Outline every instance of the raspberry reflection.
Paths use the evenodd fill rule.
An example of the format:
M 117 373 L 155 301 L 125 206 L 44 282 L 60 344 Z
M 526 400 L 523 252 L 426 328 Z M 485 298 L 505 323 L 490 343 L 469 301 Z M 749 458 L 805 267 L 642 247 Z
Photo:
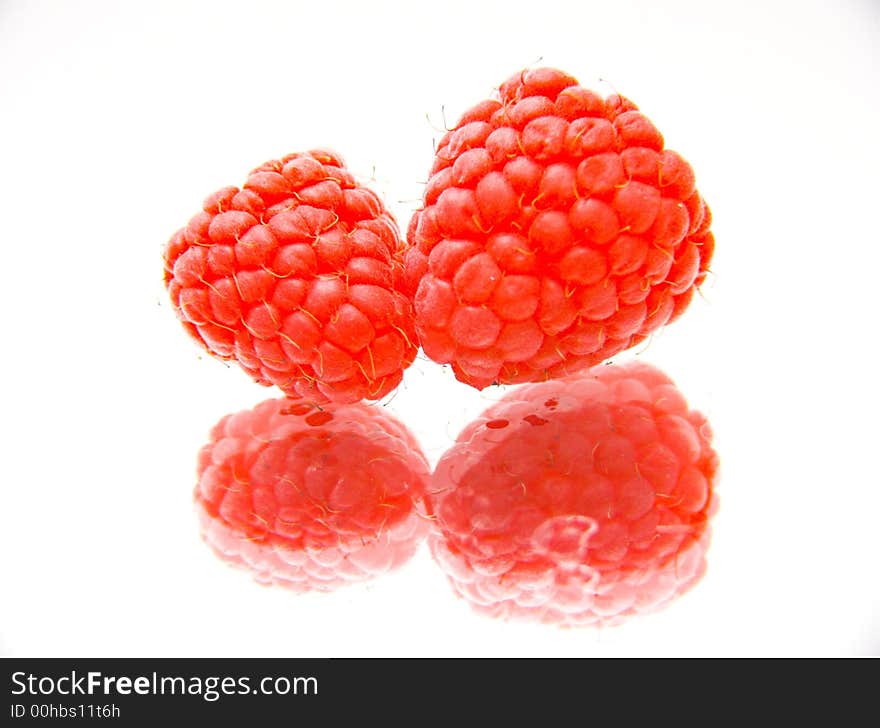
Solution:
M 210 442 L 200 450 L 195 498 L 203 538 L 221 559 L 251 571 L 258 582 L 284 586 L 297 591 L 329 591 L 347 583 L 365 580 L 387 572 L 406 562 L 414 553 L 426 529 L 424 517 L 415 510 L 430 477 L 428 464 L 415 438 L 406 427 L 379 408 L 360 404 L 319 407 L 282 398 L 266 400 L 252 409 L 224 417 L 211 431 Z
M 711 431 L 704 416 L 690 409 L 680 392 L 665 374 L 643 363 L 597 367 L 571 378 L 518 387 L 468 425 L 438 463 L 426 499 L 435 526 L 429 540 L 434 557 L 445 571 L 455 591 L 479 611 L 501 618 L 522 618 L 563 625 L 615 625 L 629 616 L 658 610 L 695 585 L 705 571 L 711 517 L 717 507 L 718 456 L 711 446 Z

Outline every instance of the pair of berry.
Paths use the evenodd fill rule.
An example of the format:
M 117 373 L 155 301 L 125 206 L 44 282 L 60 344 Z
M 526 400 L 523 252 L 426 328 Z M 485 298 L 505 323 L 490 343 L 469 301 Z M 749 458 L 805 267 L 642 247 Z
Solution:
M 307 431 L 328 416 L 357 424 L 360 399 L 378 399 L 395 389 L 420 346 L 432 360 L 451 364 L 456 378 L 475 387 L 573 377 L 561 389 L 579 392 L 560 413 L 531 408 L 522 421 L 499 417 L 484 423 L 487 451 L 479 457 L 496 458 L 507 451 L 500 444 L 532 427 L 517 463 L 493 463 L 496 482 L 470 471 L 460 479 L 434 474 L 455 487 L 424 495 L 426 472 L 414 467 L 403 493 L 391 474 L 365 476 L 364 459 L 310 460 L 308 447 L 289 461 L 288 485 L 247 491 L 217 480 L 213 515 L 240 526 L 247 539 L 259 532 L 305 539 L 313 531 L 340 544 L 334 551 L 321 539 L 296 553 L 328 569 L 357 566 L 345 538 L 398 539 L 388 533 L 397 501 L 421 504 L 446 536 L 434 550 L 453 572 L 466 564 L 472 576 L 458 581 L 475 602 L 495 603 L 512 589 L 526 591 L 512 602 L 525 607 L 575 599 L 560 614 L 598 613 L 596 603 L 618 575 L 633 594 L 661 555 L 665 565 L 690 542 L 701 544 L 715 465 L 706 439 L 680 399 L 670 413 L 651 397 L 653 370 L 621 373 L 623 394 L 592 398 L 604 375 L 583 371 L 638 343 L 683 312 L 706 273 L 714 247 L 708 208 L 695 188 L 693 171 L 631 102 L 619 95 L 603 99 L 560 70 L 538 69 L 517 74 L 500 86 L 499 98 L 476 104 L 439 143 L 422 207 L 413 217 L 404 243 L 393 218 L 373 192 L 357 183 L 338 156 L 325 150 L 291 155 L 255 168 L 242 188 L 226 187 L 205 200 L 202 211 L 172 237 L 165 252 L 165 281 L 179 317 L 191 335 L 217 357 L 235 360 L 259 383 L 278 386 L 289 398 L 279 411 L 300 412 Z M 355 524 L 328 526 L 334 516 L 365 504 L 369 514 Z M 542 465 L 528 459 L 535 442 L 555 459 Z M 322 425 L 329 444 L 345 438 L 327 422 Z M 312 463 L 301 473 L 293 467 L 300 457 Z M 640 556 L 622 569 L 620 558 L 638 552 Z M 471 460 L 448 453 L 456 468 Z M 531 506 L 516 502 L 512 482 Z M 682 502 L 690 516 L 675 515 Z M 537 389 L 550 402 L 557 395 Z
M 638 343 L 683 312 L 705 276 L 714 249 L 709 210 L 696 190 L 693 170 L 677 153 L 664 149 L 663 137 L 650 121 L 622 96 L 600 97 L 558 70 L 539 69 L 518 74 L 500 86 L 500 99 L 482 102 L 468 111 L 438 145 L 422 208 L 411 218 L 405 243 L 394 219 L 374 192 L 358 184 L 336 153 L 313 151 L 268 162 L 251 172 L 242 188 L 226 187 L 206 199 L 201 212 L 171 238 L 165 253 L 165 280 L 175 308 L 188 331 L 215 356 L 236 361 L 259 383 L 278 386 L 287 396 L 346 403 L 383 397 L 397 386 L 420 345 L 431 360 L 451 364 L 457 378 L 476 387 L 545 380 L 582 370 Z
M 693 585 L 704 571 L 718 462 L 705 418 L 690 409 L 671 381 L 658 370 L 643 364 L 598 367 L 586 373 L 517 388 L 464 429 L 432 474 L 413 434 L 381 408 L 362 404 L 316 406 L 277 398 L 221 420 L 200 455 L 196 498 L 204 538 L 222 558 L 250 569 L 259 581 L 287 586 L 297 591 L 325 591 L 384 573 L 407 561 L 427 533 L 432 553 L 459 594 L 480 610 L 495 616 L 528 618 L 567 625 L 608 624 L 661 607 Z

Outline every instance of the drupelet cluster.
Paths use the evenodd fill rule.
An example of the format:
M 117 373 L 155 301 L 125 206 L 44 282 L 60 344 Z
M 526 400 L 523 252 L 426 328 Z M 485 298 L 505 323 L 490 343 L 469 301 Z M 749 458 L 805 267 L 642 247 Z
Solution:
M 478 103 L 439 141 L 423 205 L 409 223 L 405 281 L 414 297 L 417 329 L 424 352 L 438 363 L 451 363 L 456 378 L 481 390 L 489 384 L 540 381 L 580 371 L 636 344 L 683 313 L 705 276 L 715 248 L 709 209 L 696 189 L 693 169 L 678 153 L 664 148 L 663 135 L 631 101 L 617 94 L 605 99 L 578 84 L 577 79 L 553 68 L 521 72 L 500 86 L 499 98 Z
M 175 309 L 186 330 L 214 356 L 235 361 L 260 384 L 278 386 L 287 396 L 348 403 L 382 397 L 396 388 L 417 352 L 411 302 L 395 285 L 400 276 L 402 244 L 396 222 L 373 191 L 357 183 L 337 153 L 314 151 L 267 162 L 251 172 L 242 188 L 225 187 L 206 199 L 200 212 L 170 239 L 165 252 L 165 282 Z

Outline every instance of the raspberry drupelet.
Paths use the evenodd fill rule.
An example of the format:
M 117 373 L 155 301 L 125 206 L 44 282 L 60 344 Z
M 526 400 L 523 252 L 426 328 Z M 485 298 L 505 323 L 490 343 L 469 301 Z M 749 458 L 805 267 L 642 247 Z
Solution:
M 374 192 L 358 184 L 339 156 L 330 151 L 312 151 L 267 162 L 251 172 L 242 188 L 225 187 L 206 199 L 201 212 L 171 238 L 165 250 L 165 282 L 177 314 L 187 331 L 213 355 L 236 362 L 260 384 L 277 386 L 290 397 L 347 403 L 383 397 L 395 388 L 417 352 L 411 301 L 396 285 L 401 277 L 403 244 L 395 220 Z
M 564 379 L 528 385 L 515 389 L 464 429 L 436 467 L 426 500 L 434 525 L 428 542 L 456 592 L 478 610 L 499 618 L 521 618 L 568 626 L 615 624 L 632 615 L 657 610 L 694 585 L 704 572 L 710 518 L 717 507 L 718 456 L 711 446 L 711 433 L 705 417 L 689 408 L 681 393 L 662 372 L 643 364 L 599 366 Z
M 222 559 L 247 569 L 262 583 L 281 585 L 297 591 L 330 591 L 346 583 L 364 580 L 394 569 L 412 556 L 426 530 L 424 514 L 416 512 L 431 473 L 424 455 L 410 431 L 383 410 L 360 403 L 319 407 L 284 398 L 264 401 L 253 409 L 226 416 L 212 429 L 210 441 L 200 450 L 195 497 L 203 538 Z
M 416 326 L 425 354 L 439 363 L 451 363 L 457 379 L 480 389 L 490 384 L 541 381 L 586 369 L 642 341 L 652 332 L 680 316 L 705 278 L 714 250 L 710 212 L 696 188 L 693 169 L 678 153 L 664 148 L 664 137 L 631 101 L 617 94 L 604 99 L 562 71 L 545 68 L 520 72 L 501 85 L 498 98 L 477 103 L 439 143 L 422 203 L 409 223 L 405 282 L 415 302 Z

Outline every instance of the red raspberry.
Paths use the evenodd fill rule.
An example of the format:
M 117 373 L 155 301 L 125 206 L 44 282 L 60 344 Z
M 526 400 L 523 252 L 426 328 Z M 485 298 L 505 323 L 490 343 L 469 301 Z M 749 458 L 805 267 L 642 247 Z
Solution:
M 389 571 L 409 559 L 425 532 L 425 518 L 415 510 L 430 476 L 428 465 L 412 433 L 382 410 L 359 403 L 321 408 L 287 399 L 273 399 L 262 402 L 253 409 L 224 417 L 212 430 L 211 441 L 200 450 L 195 498 L 205 539 L 223 559 L 251 570 L 258 581 L 286 586 L 297 591 L 318 590 L 323 591 Z
M 662 135 L 631 101 L 616 95 L 603 99 L 561 71 L 545 68 L 519 73 L 500 86 L 500 100 L 483 101 L 464 114 L 458 124 L 440 141 L 422 206 L 409 223 L 405 278 L 415 302 L 416 326 L 425 353 L 439 363 L 452 363 L 456 378 L 480 389 L 490 384 L 538 381 L 582 370 L 644 340 L 653 331 L 680 316 L 705 277 L 714 249 L 710 211 L 697 191 L 691 166 L 675 152 L 665 149 Z
M 220 359 L 234 359 L 261 385 L 277 384 L 288 396 L 343 402 L 377 399 L 395 389 L 416 353 L 412 308 L 408 298 L 397 289 L 403 246 L 395 220 L 372 191 L 357 184 L 339 156 L 327 151 L 312 151 L 265 163 L 250 173 L 242 189 L 227 186 L 205 200 L 202 211 L 170 239 L 165 252 L 165 282 L 179 318 L 192 336 Z
M 436 468 L 426 501 L 437 526 L 430 537 L 432 553 L 447 573 L 455 590 L 479 610 L 498 617 L 521 617 L 566 625 L 613 624 L 630 615 L 655 610 L 692 586 L 703 574 L 709 538 L 709 519 L 716 507 L 717 455 L 710 446 L 711 434 L 705 417 L 689 409 L 682 395 L 663 373 L 644 364 L 599 367 L 562 380 L 529 385 L 513 391 L 465 428 Z

